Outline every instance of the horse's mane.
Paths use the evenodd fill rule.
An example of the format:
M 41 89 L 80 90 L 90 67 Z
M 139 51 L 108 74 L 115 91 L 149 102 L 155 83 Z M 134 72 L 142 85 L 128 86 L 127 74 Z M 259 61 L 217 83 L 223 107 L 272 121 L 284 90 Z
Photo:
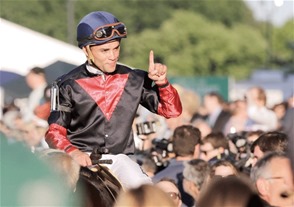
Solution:
M 93 206 L 106 207 L 113 206 L 120 191 L 122 187 L 119 181 L 111 174 L 107 168 L 97 164 L 94 168 L 81 167 L 79 180 L 77 184 L 77 193 L 82 193 L 83 202 L 81 206 L 88 207 Z

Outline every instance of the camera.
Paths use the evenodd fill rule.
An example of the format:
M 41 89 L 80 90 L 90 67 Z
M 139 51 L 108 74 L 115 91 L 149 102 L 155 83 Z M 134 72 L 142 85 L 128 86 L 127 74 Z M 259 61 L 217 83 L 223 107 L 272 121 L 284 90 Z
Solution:
M 243 148 L 241 147 L 246 147 L 247 143 L 247 140 L 245 134 L 242 132 L 238 132 L 240 133 L 230 133 L 227 135 L 228 139 L 232 141 L 238 149 Z
M 173 146 L 171 141 L 167 139 L 164 138 L 160 139 L 156 138 L 152 140 L 152 145 L 153 145 L 155 149 L 168 152 L 172 152 L 173 150 Z
M 144 122 L 136 124 L 137 135 L 148 135 L 156 132 L 156 121 L 150 121 L 148 122 Z
M 152 159 L 153 159 L 159 169 L 161 169 L 165 168 L 168 164 L 168 157 L 169 157 L 168 153 L 173 151 L 172 142 L 169 140 L 164 138 L 160 139 L 158 138 L 156 138 L 152 140 L 152 146 L 153 146 L 151 150 Z
M 242 132 L 233 133 L 229 133 L 227 136 L 229 140 L 231 140 L 236 147 L 238 151 L 237 154 L 237 160 L 248 159 L 246 158 L 250 157 L 250 146 L 248 142 L 247 143 L 246 132 L 242 131 Z

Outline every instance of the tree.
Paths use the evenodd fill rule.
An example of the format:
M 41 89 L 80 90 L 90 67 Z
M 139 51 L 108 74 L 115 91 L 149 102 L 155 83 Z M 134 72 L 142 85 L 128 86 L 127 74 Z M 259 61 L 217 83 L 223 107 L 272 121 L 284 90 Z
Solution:
M 219 22 L 223 24 L 228 27 L 230 27 L 237 23 L 250 24 L 254 24 L 254 19 L 251 11 L 246 5 L 244 1 L 240 0 L 217 0 L 219 1 L 211 0 L 207 0 L 203 1 L 199 0 L 198 1 L 188 0 L 173 0 L 169 2 L 170 7 L 174 10 L 180 9 L 183 10 L 192 11 L 196 13 L 201 14 L 210 20 L 215 22 Z
M 44 34 L 66 41 L 67 28 L 66 8 L 66 1 L 62 0 L 42 1 L 30 0 L 32 1 L 12 0 L 1 0 L 1 11 L 0 13 L 2 18 L 6 19 L 19 24 L 35 30 Z
M 136 0 L 99 0 L 85 1 L 63 0 L 32 0 L 28 1 L 16 0 L 1 0 L 1 8 L 0 16 L 6 19 L 51 36 L 64 41 L 70 40 L 73 32 L 75 33 L 76 26 L 80 19 L 87 13 L 97 10 L 102 10 L 112 12 L 128 26 L 130 32 L 135 33 L 141 32 L 147 28 L 158 29 L 162 23 L 171 17 L 174 11 L 180 9 L 190 11 L 204 15 L 210 20 L 223 23 L 227 26 L 231 26 L 237 23 L 251 24 L 253 20 L 252 15 L 249 9 L 242 0 L 218 0 L 217 3 L 213 0 L 200 1 L 188 0 Z M 72 13 L 73 19 L 68 19 L 70 13 Z
M 181 11 L 175 11 L 171 19 L 163 23 L 161 27 L 157 30 L 148 29 L 136 36 L 129 36 L 127 43 L 123 42 L 129 46 L 124 49 L 124 54 L 123 61 L 128 64 L 142 68 L 146 68 L 148 61 L 148 54 L 149 50 L 154 49 L 156 58 L 170 67 L 170 75 L 232 75 L 238 78 L 243 77 L 249 74 L 253 66 L 262 65 L 264 56 L 262 52 L 266 45 L 264 40 L 259 31 L 254 31 L 254 28 L 244 25 L 237 25 L 231 28 L 226 27 L 222 24 L 208 20 L 204 17 L 193 12 Z
M 146 68 L 148 63 L 148 54 L 150 49 L 154 49 L 156 57 L 160 62 L 166 63 L 169 67 L 172 75 L 207 75 L 211 74 L 220 75 L 233 75 L 237 77 L 245 77 L 249 74 L 251 69 L 261 66 L 265 60 L 265 37 L 261 37 L 258 25 L 254 21 L 251 12 L 242 0 L 207 0 L 203 1 L 199 0 L 116 0 L 100 0 L 84 1 L 62 0 L 32 0 L 28 1 L 16 0 L 1 0 L 1 9 L 0 16 L 40 32 L 75 45 L 76 26 L 82 17 L 91 11 L 100 10 L 108 11 L 114 14 L 128 26 L 128 38 L 123 40 L 120 61 L 137 67 Z M 289 40 L 281 33 L 277 41 L 275 59 L 281 61 L 288 61 L 290 52 L 280 46 Z
M 280 28 L 277 28 L 273 30 L 273 36 L 272 41 L 273 46 L 272 55 L 273 59 L 273 63 L 279 66 L 285 67 L 290 66 L 292 65 L 292 69 L 294 69 L 293 67 L 294 63 L 294 34 L 293 25 L 294 19 L 292 19 L 287 22 Z

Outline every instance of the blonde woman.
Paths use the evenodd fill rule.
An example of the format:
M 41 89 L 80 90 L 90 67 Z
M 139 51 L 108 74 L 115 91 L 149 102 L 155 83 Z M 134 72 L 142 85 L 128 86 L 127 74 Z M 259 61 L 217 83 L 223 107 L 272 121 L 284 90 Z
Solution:
M 39 157 L 50 167 L 52 171 L 58 175 L 64 183 L 64 185 L 68 187 L 70 190 L 75 191 L 76 185 L 79 178 L 80 166 L 77 162 L 74 161 L 72 157 L 67 154 L 63 151 L 49 148 L 51 149 L 46 149 L 42 151 L 39 153 Z
M 231 162 L 227 160 L 219 160 L 211 166 L 211 174 L 210 172 L 211 178 L 216 177 L 221 177 L 234 176 L 238 176 L 239 174 L 239 172 L 235 165 Z
M 117 201 L 115 205 L 115 207 L 176 207 L 176 206 L 172 199 L 162 190 L 154 185 L 148 184 L 144 184 L 140 186 L 140 187 L 127 190 L 128 191 L 123 191 L 119 196 Z
M 201 192 L 200 198 L 197 203 L 197 206 L 206 207 L 221 207 L 219 206 L 226 207 L 261 207 L 265 206 L 254 189 L 248 177 L 243 177 L 229 176 L 221 179 L 215 179 L 210 182 L 205 190 Z

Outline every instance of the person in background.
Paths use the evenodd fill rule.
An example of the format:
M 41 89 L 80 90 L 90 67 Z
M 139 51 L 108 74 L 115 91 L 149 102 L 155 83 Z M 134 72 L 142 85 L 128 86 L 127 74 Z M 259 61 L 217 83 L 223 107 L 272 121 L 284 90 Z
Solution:
M 239 175 L 239 171 L 238 170 L 234 164 L 226 160 L 221 160 L 219 161 L 218 161 L 214 164 L 211 167 L 210 177 L 213 178 L 217 176 L 220 177 L 234 176 L 238 176 Z
M 4 128 L 0 129 L 11 144 L 13 143 L 20 142 L 25 146 L 31 150 L 31 152 L 34 152 L 48 148 L 48 146 L 46 142 L 45 143 L 44 135 L 47 129 L 47 122 L 39 122 L 35 120 L 33 121 L 23 122 L 22 117 L 20 111 L 16 110 L 9 110 L 4 113 L 2 123 L 3 123 L 3 127 Z
M 200 159 L 194 159 L 184 163 L 185 166 L 183 171 L 183 175 L 184 179 L 183 184 L 184 190 L 194 198 L 196 206 L 198 206 L 198 200 L 202 189 L 204 189 L 206 184 L 208 183 L 210 176 L 210 168 L 209 164 L 205 161 Z
M 286 114 L 286 112 L 288 108 L 288 102 L 286 101 L 282 102 L 281 102 L 274 105 L 271 109 L 276 115 L 276 116 L 278 120 L 278 125 L 277 129 L 280 130 L 282 130 L 284 118 Z
M 255 131 L 248 131 L 245 136 L 246 136 L 246 139 L 249 146 L 251 146 L 255 140 L 257 140 L 259 137 L 260 136 L 265 132 L 261 130 L 257 130 Z
M 154 185 L 143 184 L 143 185 L 133 189 L 129 189 L 126 191 L 122 191 L 118 198 L 116 203 L 115 203 L 114 207 L 140 207 L 177 207 L 174 202 L 169 195 L 158 187 Z
M 264 89 L 260 87 L 255 86 L 250 88 L 246 91 L 245 99 L 247 103 L 247 112 L 249 119 L 246 129 L 248 131 L 253 131 L 258 130 L 269 131 L 276 130 L 278 127 L 278 120 L 276 114 L 271 110 L 267 108 L 267 99 L 266 94 Z
M 35 109 L 34 112 L 35 116 L 39 118 L 38 122 L 39 121 L 42 120 L 46 120 L 46 123 L 50 113 L 51 104 L 50 101 L 50 92 L 51 86 L 49 85 L 48 84 L 44 90 L 44 93 L 43 98 L 40 103 Z
M 201 140 L 200 153 L 201 151 L 200 158 L 206 161 L 211 165 L 220 160 L 228 160 L 234 163 L 235 161 L 234 157 L 229 150 L 229 143 L 227 138 L 225 137 L 223 133 L 220 132 L 216 133 L 211 133 Z
M 44 69 L 39 67 L 35 67 L 30 70 L 26 76 L 26 82 L 27 84 L 32 90 L 29 95 L 27 102 L 27 107 L 24 108 L 26 109 L 22 109 L 22 119 L 25 123 L 26 122 L 34 120 L 35 116 L 34 111 L 36 108 L 40 103 L 44 95 L 44 91 L 47 85 Z
M 134 157 L 135 161 L 139 164 L 144 172 L 151 178 L 154 176 L 157 171 L 157 166 L 153 158 L 152 159 L 152 154 L 151 154 L 148 152 L 145 153 L 145 152 L 142 153 L 136 152 Z
M 148 71 L 131 68 L 118 62 L 120 54 L 120 46 L 122 39 L 127 37 L 127 29 L 125 24 L 117 19 L 113 14 L 103 11 L 94 11 L 83 17 L 77 27 L 77 37 L 78 45 L 85 54 L 87 61 L 56 80 L 52 88 L 52 110 L 48 119 L 49 128 L 46 134 L 46 141 L 51 148 L 63 150 L 82 166 L 93 165 L 89 155 L 96 149 L 102 152 L 102 159 L 111 159 L 113 163 L 107 165 L 110 169 L 121 182 L 124 188 L 132 188 L 145 183 L 151 183 L 151 179 L 142 171 L 138 164 L 129 157 L 134 154 L 135 148 L 132 128 L 132 124 L 136 115 L 138 106 L 142 105 L 152 112 L 167 118 L 178 117 L 182 111 L 181 101 L 176 90 L 167 80 L 167 66 L 159 63 L 154 63 L 154 53 L 150 50 Z
M 209 182 L 208 186 L 202 192 L 200 196 L 198 204 L 202 207 L 265 207 L 261 200 L 257 194 L 253 186 L 248 177 L 244 177 L 228 176 L 230 177 L 225 177 L 221 179 L 215 179 Z
M 231 133 L 236 133 L 244 131 L 246 129 L 246 125 L 248 121 L 247 108 L 246 102 L 243 100 L 237 100 L 230 104 L 231 105 L 230 110 L 232 115 L 228 121 L 225 127 L 224 133 L 226 134 Z
M 204 106 L 206 109 L 208 113 L 207 121 L 211 128 L 212 128 L 212 132 L 224 132 L 225 128 L 225 127 L 231 116 L 230 112 L 226 110 L 224 110 L 224 101 L 222 97 L 219 93 L 215 92 L 211 92 L 204 95 Z
M 13 108 L 8 110 L 3 114 L 2 125 L 3 123 L 3 128 L 1 128 L 1 131 L 9 141 L 9 143 L 22 142 L 24 137 L 24 132 L 23 130 L 24 126 L 24 122 L 22 121 L 22 117 L 20 111 L 17 109 L 13 109 Z
M 250 176 L 252 181 L 256 187 L 259 195 L 262 199 L 266 205 L 275 206 L 294 206 L 294 191 L 293 176 L 291 168 L 290 160 L 284 153 L 278 152 L 270 152 L 265 155 L 259 160 L 257 161 L 256 165 L 252 168 Z
M 47 129 L 48 129 L 47 126 L 43 126 L 38 124 L 38 122 L 36 122 L 30 121 L 32 122 L 28 122 L 24 123 L 24 125 L 22 129 L 23 135 L 23 142 L 31 151 L 33 153 L 49 148 L 48 145 L 45 140 L 44 135 Z
M 288 100 L 288 108 L 285 115 L 284 119 L 282 123 L 282 128 L 284 133 L 287 134 L 287 135 L 289 139 L 288 145 L 287 154 L 291 161 L 292 165 L 293 172 L 294 174 L 294 147 L 293 149 L 294 143 L 294 104 L 294 92 Z
M 162 178 L 159 182 L 154 185 L 158 187 L 169 195 L 175 203 L 175 204 L 177 207 L 181 207 L 182 203 L 181 196 L 181 194 L 179 190 L 175 181 L 171 179 L 167 178 Z
M 0 206 L 14 206 L 12 207 L 21 206 L 78 206 L 80 197 L 77 195 L 73 200 L 71 194 L 63 184 L 62 179 L 50 170 L 48 166 L 41 161 L 39 157 L 32 153 L 20 143 L 13 143 L 15 144 L 8 143 L 8 139 L 0 134 L 0 150 L 1 160 L 0 165 L 1 169 L 0 180 L 1 178 L 0 202 Z
M 201 132 L 202 137 L 200 138 L 203 138 L 212 132 L 212 130 L 208 123 L 206 122 L 205 118 L 200 115 L 198 116 L 199 115 L 194 115 L 193 119 L 191 121 L 191 125 L 199 129 Z
M 54 149 L 46 149 L 39 152 L 38 155 L 43 162 L 47 165 L 51 167 L 50 168 L 56 175 L 60 177 L 63 182 L 64 180 L 64 186 L 65 186 L 72 192 L 74 192 L 76 188 L 76 185 L 79 179 L 80 165 L 76 162 L 67 154 L 63 151 Z
M 170 138 L 177 127 L 190 124 L 191 120 L 193 116 L 199 109 L 200 102 L 200 98 L 198 94 L 197 93 L 182 86 L 177 84 L 172 85 L 177 89 L 180 98 L 182 103 L 182 114 L 178 117 L 164 120 L 165 122 L 164 127 L 161 127 L 164 129 L 160 136 L 158 137 Z
M 281 152 L 286 152 L 288 144 L 288 138 L 286 134 L 282 132 L 277 131 L 273 131 L 271 132 L 267 132 L 263 134 L 254 142 L 253 143 L 251 147 L 251 151 L 253 154 L 253 158 L 252 163 L 253 167 L 257 161 L 262 157 L 263 157 L 266 152 L 270 152 L 274 151 Z
M 183 176 L 184 162 L 190 160 L 199 158 L 200 149 L 201 133 L 198 128 L 196 128 L 190 125 L 185 125 L 175 128 L 172 138 L 173 151 L 175 155 L 175 157 L 169 160 L 169 165 L 162 170 L 156 173 L 152 179 L 155 184 L 163 178 L 167 177 L 174 180 L 177 184 L 182 196 L 183 206 L 194 206 L 194 199 L 188 194 L 184 191 L 183 186 Z

